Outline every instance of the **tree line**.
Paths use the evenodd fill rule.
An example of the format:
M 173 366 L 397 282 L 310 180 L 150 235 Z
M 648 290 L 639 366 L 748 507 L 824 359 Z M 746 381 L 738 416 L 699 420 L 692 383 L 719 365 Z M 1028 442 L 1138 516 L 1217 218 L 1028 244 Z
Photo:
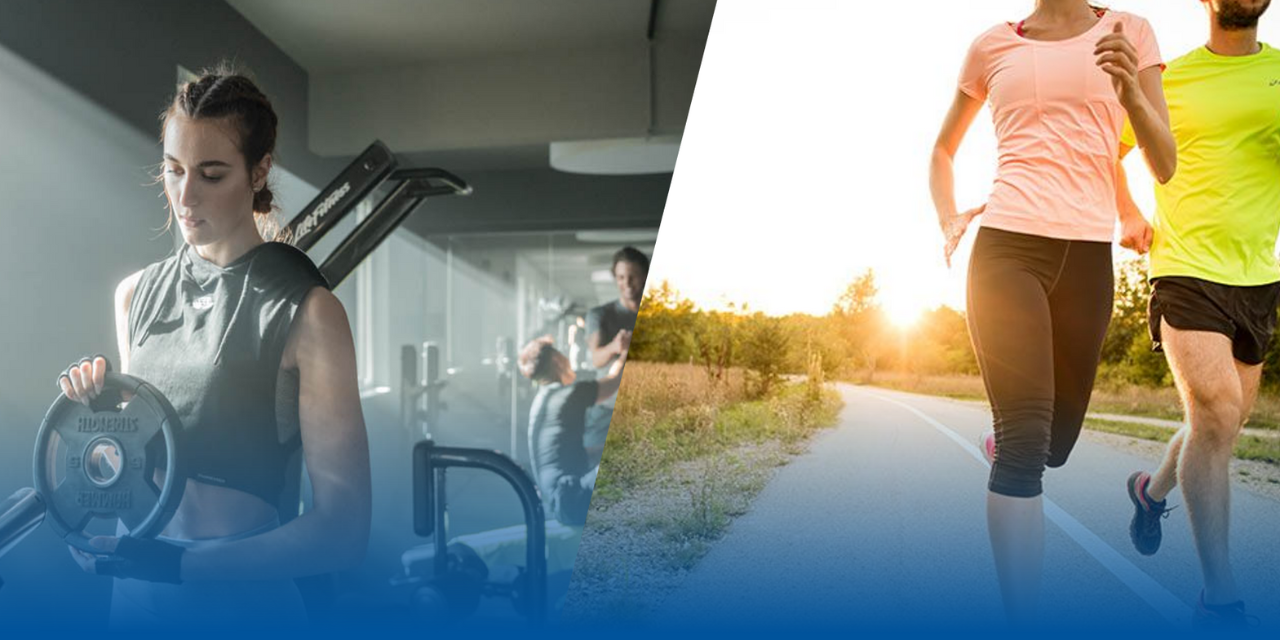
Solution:
M 753 394 L 767 393 L 784 375 L 805 373 L 872 383 L 877 373 L 890 371 L 920 375 L 975 375 L 979 372 L 963 312 L 943 305 L 926 312 L 910 327 L 894 326 L 880 304 L 874 270 L 868 270 L 852 279 L 826 315 L 794 314 L 778 317 L 751 310 L 745 305 L 732 305 L 722 310 L 701 309 L 666 281 L 648 291 L 642 304 L 629 356 L 638 360 L 693 363 L 702 366 L 712 378 L 722 377 L 729 368 L 738 367 L 748 372 Z M 1163 355 L 1152 350 L 1147 323 L 1147 302 L 1151 289 L 1142 260 L 1128 260 L 1116 266 L 1115 308 L 1102 351 L 1098 383 L 1116 385 L 1167 386 L 1173 384 Z M 1280 349 L 1274 340 L 1268 351 L 1263 382 L 1267 388 L 1280 390 Z

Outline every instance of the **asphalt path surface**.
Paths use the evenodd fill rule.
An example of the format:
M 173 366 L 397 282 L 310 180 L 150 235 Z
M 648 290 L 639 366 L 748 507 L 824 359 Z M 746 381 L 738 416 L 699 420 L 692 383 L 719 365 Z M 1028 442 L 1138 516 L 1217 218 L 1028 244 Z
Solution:
M 838 388 L 846 403 L 837 426 L 816 436 L 807 452 L 784 467 L 665 603 L 656 620 L 684 623 L 776 624 L 784 620 L 887 628 L 944 625 L 975 629 L 1004 622 L 985 518 L 987 466 L 975 444 L 992 419 L 986 407 L 931 397 L 841 384 Z M 1179 508 L 1164 522 L 1164 545 L 1155 557 L 1141 556 L 1132 548 L 1127 531 L 1133 511 L 1124 486 L 1133 470 L 1151 470 L 1151 462 L 1083 438 L 1065 467 L 1046 473 L 1046 559 L 1041 615 L 1046 629 L 1139 627 L 1150 631 L 1187 629 L 1202 584 L 1185 510 Z M 1274 633 L 1280 619 L 1280 502 L 1233 485 L 1231 548 L 1237 579 L 1251 614 L 1261 618 L 1261 633 Z M 1180 506 L 1182 497 L 1176 490 L 1169 502 Z

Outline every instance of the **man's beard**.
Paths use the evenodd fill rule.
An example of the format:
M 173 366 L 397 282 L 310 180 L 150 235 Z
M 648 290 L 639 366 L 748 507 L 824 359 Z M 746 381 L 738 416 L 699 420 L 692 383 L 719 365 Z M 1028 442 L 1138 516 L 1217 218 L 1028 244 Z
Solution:
M 1270 0 L 1255 9 L 1246 8 L 1235 0 L 1223 0 L 1220 5 L 1217 18 L 1220 28 L 1227 30 L 1243 30 L 1256 28 L 1260 18 L 1266 11 L 1270 4 Z

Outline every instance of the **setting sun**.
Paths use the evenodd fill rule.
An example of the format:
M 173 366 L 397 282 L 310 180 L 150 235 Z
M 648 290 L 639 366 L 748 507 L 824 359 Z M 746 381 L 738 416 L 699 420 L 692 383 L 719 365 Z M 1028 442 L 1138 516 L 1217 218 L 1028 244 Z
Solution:
M 889 297 L 885 300 L 883 308 L 885 315 L 894 326 L 900 329 L 910 329 L 920 320 L 925 308 L 915 301 L 904 299 Z

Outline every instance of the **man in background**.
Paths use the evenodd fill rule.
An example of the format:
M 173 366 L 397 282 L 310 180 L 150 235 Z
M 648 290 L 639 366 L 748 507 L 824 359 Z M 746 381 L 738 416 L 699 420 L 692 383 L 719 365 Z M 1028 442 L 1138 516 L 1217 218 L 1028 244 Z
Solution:
M 591 363 L 600 377 L 605 377 L 613 363 L 625 352 L 630 342 L 649 269 L 649 257 L 629 245 L 615 253 L 612 262 L 612 273 L 619 292 L 619 298 L 594 308 L 587 314 L 587 341 Z M 583 444 L 594 466 L 600 462 L 616 399 L 616 393 L 590 410 Z

